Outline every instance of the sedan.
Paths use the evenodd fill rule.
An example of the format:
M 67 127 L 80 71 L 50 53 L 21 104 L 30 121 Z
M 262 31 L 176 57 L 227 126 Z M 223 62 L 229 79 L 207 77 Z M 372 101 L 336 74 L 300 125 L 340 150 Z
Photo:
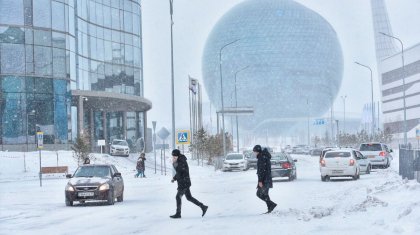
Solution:
M 277 153 L 272 155 L 271 162 L 271 170 L 272 178 L 279 177 L 288 177 L 290 182 L 291 181 L 297 179 L 296 164 L 297 160 L 293 160 L 291 156 L 285 153 Z
M 356 151 L 349 149 L 343 149 L 339 150 L 333 150 L 326 152 L 326 153 L 321 162 L 321 181 L 328 181 L 332 177 L 352 177 L 354 181 L 360 178 L 360 168 L 359 163 L 357 160 L 357 155 Z
M 248 163 L 244 155 L 240 153 L 232 153 L 227 155 L 224 161 L 222 171 L 241 170 L 245 171 L 249 169 L 248 164 L 246 163 Z
M 103 165 L 83 165 L 78 168 L 73 175 L 70 174 L 65 176 L 70 179 L 65 188 L 65 202 L 67 206 L 73 206 L 73 202 L 85 203 L 87 201 L 106 201 L 108 205 L 113 205 L 116 197 L 118 202 L 123 202 L 124 184 L 121 174 L 117 170 L 114 165 L 105 164 Z

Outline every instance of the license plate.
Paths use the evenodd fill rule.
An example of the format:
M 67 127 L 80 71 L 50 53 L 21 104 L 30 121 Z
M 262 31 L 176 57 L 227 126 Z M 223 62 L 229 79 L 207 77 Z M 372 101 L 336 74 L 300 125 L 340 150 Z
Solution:
M 339 174 L 344 172 L 340 170 L 339 170 L 333 170 L 332 173 L 335 174 Z
M 369 156 L 366 157 L 368 158 L 375 158 L 375 156 L 371 155 Z
M 79 192 L 78 194 L 79 198 L 81 196 L 85 196 L 83 197 L 88 196 L 94 196 L 94 192 Z

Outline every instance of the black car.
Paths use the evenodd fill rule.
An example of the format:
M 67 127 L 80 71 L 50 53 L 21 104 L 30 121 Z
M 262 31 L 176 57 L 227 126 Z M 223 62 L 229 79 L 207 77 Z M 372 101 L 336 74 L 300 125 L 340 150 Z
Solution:
M 114 165 L 102 164 L 104 165 L 83 165 L 78 168 L 73 175 L 70 174 L 65 177 L 70 179 L 65 188 L 65 202 L 67 206 L 73 206 L 73 202 L 76 201 L 82 203 L 93 200 L 95 201 L 102 200 L 106 201 L 108 205 L 113 205 L 116 197 L 118 202 L 123 202 L 124 184 L 123 178 Z
M 252 168 L 255 169 L 257 168 L 257 164 L 258 160 L 254 154 L 255 153 L 251 153 L 248 158 L 247 160 L 248 162 L 248 168 Z
M 272 174 L 272 178 L 279 177 L 288 177 L 290 182 L 296 179 L 297 179 L 297 173 L 296 164 L 297 160 L 295 160 L 289 155 L 285 153 L 275 153 L 277 154 L 272 154 L 271 162 L 272 168 L 271 172 Z
M 244 150 L 243 153 L 246 158 L 248 158 L 252 156 L 253 155 L 253 151 L 251 150 Z
M 314 148 L 316 149 L 312 149 L 310 153 L 312 157 L 313 156 L 320 156 L 322 152 L 322 149 L 318 148 Z

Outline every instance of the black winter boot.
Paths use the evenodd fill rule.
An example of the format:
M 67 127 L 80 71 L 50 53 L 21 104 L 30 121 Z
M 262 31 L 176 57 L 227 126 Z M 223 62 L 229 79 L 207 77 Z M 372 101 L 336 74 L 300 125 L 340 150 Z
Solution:
M 205 215 L 208 208 L 208 206 L 202 205 L 201 208 L 203 212 L 202 215 L 203 218 L 204 216 Z
M 170 216 L 170 218 L 175 219 L 181 218 L 181 214 L 176 213 L 175 215 Z
M 270 213 L 274 210 L 277 205 L 277 204 L 273 202 L 268 208 L 268 212 L 266 213 Z

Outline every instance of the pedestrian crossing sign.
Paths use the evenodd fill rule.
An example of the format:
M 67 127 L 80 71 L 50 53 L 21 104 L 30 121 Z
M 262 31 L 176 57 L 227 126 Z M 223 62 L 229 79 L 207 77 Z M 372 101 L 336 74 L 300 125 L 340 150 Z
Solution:
M 39 149 L 43 149 L 44 145 L 43 144 L 43 134 L 44 136 L 43 132 L 37 132 L 38 146 Z
M 188 131 L 177 131 L 176 133 L 177 139 L 176 144 L 181 145 L 185 145 L 190 144 L 190 132 Z

